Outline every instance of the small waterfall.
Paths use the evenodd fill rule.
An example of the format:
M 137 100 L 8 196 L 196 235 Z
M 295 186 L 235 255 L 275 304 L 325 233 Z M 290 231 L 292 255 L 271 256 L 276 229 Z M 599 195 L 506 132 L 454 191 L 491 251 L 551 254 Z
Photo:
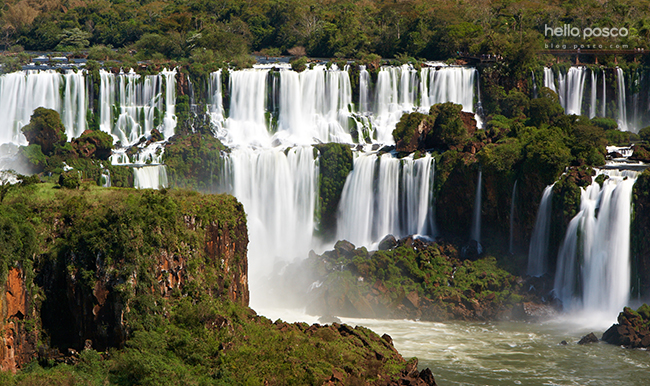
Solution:
M 581 109 L 585 85 L 586 73 L 587 69 L 584 67 L 571 67 L 565 76 L 562 72 L 558 76 L 558 93 L 561 105 L 564 107 L 566 114 L 570 114 L 581 115 Z
M 605 72 L 606 71 L 602 70 L 602 110 L 601 114 L 602 118 L 607 116 L 606 111 L 606 83 Z
M 429 155 L 416 160 L 411 156 L 400 160 L 389 154 L 378 156 L 374 154 L 358 154 L 354 160 L 353 170 L 346 179 L 339 206 L 338 229 L 337 239 L 345 239 L 357 245 L 371 246 L 377 243 L 389 233 L 399 237 L 414 234 L 431 235 L 436 231 L 433 225 L 431 186 L 434 172 L 433 158 Z
M 583 309 L 615 316 L 627 304 L 630 288 L 630 240 L 631 202 L 632 190 L 636 177 L 636 172 L 621 172 L 614 171 L 599 171 L 611 177 L 604 181 L 602 188 L 595 182 L 582 191 L 580 212 L 571 220 L 559 253 L 555 281 L 554 291 L 567 309 Z
M 548 247 L 552 209 L 552 197 L 553 185 L 549 185 L 545 189 L 539 206 L 535 224 L 529 248 L 528 261 L 528 267 L 527 274 L 531 276 L 541 276 L 548 271 L 547 263 Z
M 101 181 L 103 181 L 101 185 L 103 187 L 111 187 L 110 171 L 107 169 L 103 169 L 101 173 Z
M 215 129 L 216 136 L 222 138 L 226 136 L 223 125 L 225 120 L 224 115 L 223 101 L 222 84 L 222 73 L 221 69 L 216 72 L 211 73 L 208 82 L 208 101 L 207 112 L 210 117 L 212 124 Z
M 152 129 L 157 128 L 166 139 L 172 136 L 176 125 L 175 108 L 175 70 L 171 71 L 165 70 L 159 75 L 150 75 L 142 77 L 131 69 L 128 73 L 121 72 L 118 76 L 100 69 L 100 129 L 114 136 L 117 141 L 121 141 L 122 146 L 132 145 L 138 142 L 142 136 L 150 138 Z M 165 94 L 161 92 L 165 81 Z
M 471 231 L 470 240 L 473 240 L 480 244 L 481 230 L 481 215 L 482 193 L 482 171 L 479 169 L 477 181 L 477 187 L 475 197 L 474 209 L 472 221 L 472 227 Z
M 76 72 L 68 70 L 63 76 L 65 81 L 65 89 L 63 95 L 63 108 L 61 112 L 61 116 L 62 122 L 66 129 L 66 134 L 69 140 L 80 136 L 86 129 L 86 109 L 88 96 L 86 92 L 85 75 L 83 71 Z
M 628 130 L 627 119 L 627 113 L 626 94 L 625 81 L 624 74 L 622 69 L 617 67 L 616 69 L 617 87 L 617 96 L 618 114 L 617 119 L 619 130 L 626 131 Z
M 165 81 L 165 108 L 163 129 L 159 131 L 163 134 L 165 140 L 167 140 L 173 136 L 175 132 L 175 128 L 177 124 L 177 119 L 175 115 L 176 93 L 176 70 L 174 69 L 170 70 L 164 69 L 161 74 Z
M 133 167 L 134 179 L 134 187 L 138 189 L 155 189 L 166 188 L 168 184 L 166 169 L 165 165 L 150 165 L 152 166 Z
M 510 217 L 509 242 L 509 252 L 511 255 L 514 254 L 514 229 L 515 207 L 516 191 L 518 180 L 516 180 L 513 186 L 511 197 Z
M 352 143 L 352 139 L 349 133 L 348 121 L 352 103 L 351 87 L 348 72 L 339 70 L 334 64 L 329 71 L 322 65 L 318 65 L 299 73 L 288 70 L 280 71 L 280 96 L 278 126 L 278 137 L 289 134 L 292 140 L 304 144 L 311 144 L 316 139 L 321 142 L 341 142 Z
M 595 71 L 591 71 L 591 91 L 589 109 L 589 118 L 591 119 L 595 117 L 596 116 L 597 104 L 597 76 Z
M 533 89 L 533 99 L 539 98 L 538 97 L 538 90 L 536 82 L 535 75 L 534 71 L 531 70 L 532 79 Z
M 465 112 L 477 112 L 474 107 L 475 90 L 478 89 L 478 72 L 475 68 L 455 67 L 426 67 L 421 69 L 421 100 L 420 107 L 427 111 L 433 104 L 451 102 L 462 105 Z
M 370 76 L 364 65 L 360 66 L 359 91 L 359 107 L 358 111 L 361 113 L 368 113 L 370 110 L 369 102 L 370 88 Z
M 544 87 L 546 87 L 557 93 L 557 90 L 555 84 L 555 79 L 554 74 L 551 68 L 545 67 L 544 68 Z
M 231 71 L 229 79 L 230 97 L 230 111 L 225 123 L 227 136 L 220 139 L 227 145 L 245 145 L 250 144 L 270 146 L 270 141 L 266 126 L 266 117 L 267 79 L 268 69 L 248 69 L 237 71 Z
M 0 76 L 0 118 L 0 144 L 7 143 L 13 143 L 19 145 L 28 145 L 20 129 L 29 123 L 33 111 L 39 107 L 43 107 L 55 110 L 60 114 L 69 140 L 80 135 L 86 128 L 87 96 L 83 71 L 76 72 L 68 71 L 65 75 L 52 70 L 45 71 L 20 71 Z

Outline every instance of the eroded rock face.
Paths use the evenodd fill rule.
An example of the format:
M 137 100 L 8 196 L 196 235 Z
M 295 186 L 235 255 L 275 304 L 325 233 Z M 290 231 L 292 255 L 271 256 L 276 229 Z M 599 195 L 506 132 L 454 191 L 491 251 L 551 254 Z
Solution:
M 42 255 L 34 264 L 33 271 L 25 273 L 21 268 L 11 268 L 5 285 L 0 287 L 0 369 L 14 371 L 34 358 L 57 359 L 71 350 L 77 352 L 89 347 L 102 352 L 110 347 L 122 348 L 131 331 L 146 317 L 166 317 L 165 301 L 182 296 L 206 295 L 215 298 L 226 298 L 245 307 L 249 301 L 247 277 L 247 250 L 248 238 L 243 207 L 232 198 L 216 196 L 169 198 L 178 210 L 166 218 L 176 219 L 166 236 L 174 238 L 172 242 L 146 245 L 148 239 L 131 236 L 122 239 L 108 236 L 110 228 L 97 231 L 91 222 L 109 215 L 114 216 L 104 224 L 129 223 L 137 211 L 119 210 L 86 214 L 92 225 L 82 219 L 62 219 L 56 214 L 43 220 L 52 222 L 47 227 L 50 245 L 63 245 Z M 154 234 L 160 232 L 145 221 L 132 228 L 123 228 L 136 235 L 145 233 Z M 91 245 L 86 236 L 74 235 L 82 231 L 95 233 L 102 241 Z M 134 243 L 124 248 L 115 245 L 116 240 L 126 243 L 131 237 Z M 113 193 L 121 199 L 131 192 L 124 191 Z M 215 215 L 202 214 L 206 209 Z M 43 336 L 38 348 L 39 334 Z
M 623 346 L 630 348 L 650 348 L 650 307 L 645 304 L 636 311 L 626 306 L 623 311 L 618 315 L 618 323 L 611 326 L 602 336 L 602 340 L 612 344 Z
M 1 294 L 0 313 L 2 320 L 0 327 L 0 336 L 2 340 L 0 346 L 0 371 L 11 371 L 15 373 L 17 368 L 32 360 L 35 356 L 35 346 L 38 339 L 38 329 L 26 327 L 35 322 L 35 318 L 29 305 L 26 285 L 22 269 L 12 268 L 8 272 L 7 281 Z

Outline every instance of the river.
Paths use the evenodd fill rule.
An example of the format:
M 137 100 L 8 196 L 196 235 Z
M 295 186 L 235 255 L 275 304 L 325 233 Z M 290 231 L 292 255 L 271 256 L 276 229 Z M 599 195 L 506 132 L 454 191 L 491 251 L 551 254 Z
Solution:
M 381 335 L 387 333 L 392 337 L 396 348 L 405 358 L 418 357 L 420 369 L 429 367 L 434 374 L 437 384 L 442 386 L 461 385 L 572 385 L 607 386 L 616 385 L 637 386 L 650 384 L 650 353 L 644 350 L 628 349 L 602 342 L 583 345 L 576 344 L 586 334 L 593 331 L 599 338 L 605 330 L 602 319 L 576 316 L 564 316 L 551 321 L 540 323 L 508 322 L 453 322 L 439 323 L 404 320 L 388 320 L 339 318 L 347 324 L 366 326 Z M 317 317 L 286 310 L 264 310 L 258 312 L 274 320 L 278 318 L 289 321 L 317 322 Z M 566 341 L 566 346 L 560 343 Z

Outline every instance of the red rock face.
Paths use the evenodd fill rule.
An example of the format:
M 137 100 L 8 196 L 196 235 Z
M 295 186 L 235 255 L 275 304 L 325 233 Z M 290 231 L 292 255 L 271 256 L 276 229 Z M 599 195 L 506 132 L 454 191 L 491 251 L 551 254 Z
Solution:
M 132 301 L 139 280 L 137 268 L 126 280 L 117 278 L 99 264 L 89 287 L 82 274 L 64 265 L 51 262 L 39 268 L 38 279 L 27 279 L 21 269 L 13 268 L 9 271 L 6 285 L 0 287 L 0 371 L 15 371 L 36 357 L 58 360 L 70 349 L 79 351 L 88 346 L 100 351 L 105 350 L 109 347 L 123 347 L 129 333 L 128 314 L 133 306 Z M 174 294 L 183 293 L 186 284 L 203 279 L 193 277 L 209 267 L 216 278 L 216 284 L 207 290 L 214 298 L 225 297 L 245 307 L 250 302 L 247 278 L 247 255 L 248 235 L 243 213 L 233 224 L 213 221 L 209 224 L 200 224 L 194 216 L 186 216 L 186 226 L 204 236 L 205 240 L 200 251 L 180 248 L 175 250 L 161 249 L 150 257 L 157 262 L 148 268 L 154 278 L 150 293 L 156 297 L 171 298 Z M 46 331 L 51 346 L 58 349 L 43 349 L 40 353 L 36 343 L 40 328 Z M 39 285 L 46 298 L 34 298 L 29 288 Z M 194 258 L 201 258 L 198 271 L 189 269 L 188 262 Z
M 0 331 L 0 336 L 2 339 L 0 346 L 0 371 L 11 371 L 15 373 L 17 368 L 28 362 L 35 357 L 35 343 L 38 337 L 38 333 L 36 329 L 29 331 L 25 328 L 25 321 L 34 321 L 34 316 L 29 312 L 27 291 L 25 285 L 24 276 L 22 270 L 17 268 L 12 268 L 8 274 L 7 281 L 2 296 L 0 305 L 2 320 Z

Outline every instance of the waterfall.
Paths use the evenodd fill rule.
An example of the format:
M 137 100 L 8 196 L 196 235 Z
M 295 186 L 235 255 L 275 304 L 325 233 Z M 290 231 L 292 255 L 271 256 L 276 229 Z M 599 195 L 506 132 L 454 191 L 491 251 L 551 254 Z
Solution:
M 343 142 L 352 143 L 348 125 L 352 101 L 351 85 L 347 71 L 340 71 L 335 65 L 328 71 L 324 65 L 318 65 L 299 73 L 287 70 L 280 71 L 280 96 L 278 126 L 278 137 L 284 135 L 283 131 L 290 135 L 292 140 L 304 144 L 314 143 L 314 138 L 321 142 Z
M 155 189 L 166 188 L 168 184 L 166 169 L 165 165 L 153 165 L 151 166 L 133 167 L 134 179 L 134 187 L 138 189 Z
M 570 114 L 581 115 L 581 108 L 583 97 L 587 69 L 584 67 L 571 67 L 565 76 L 561 72 L 558 76 L 558 93 L 561 105 L 564 107 L 566 114 Z
M 602 111 L 601 115 L 602 117 L 606 117 L 607 116 L 606 111 L 606 83 L 605 72 L 606 71 L 602 70 Z
M 591 119 L 595 117 L 596 116 L 597 102 L 597 76 L 595 71 L 591 71 L 591 91 L 589 109 L 589 118 Z
M 545 67 L 544 68 L 544 87 L 546 87 L 557 93 L 557 90 L 555 84 L 554 74 L 551 68 Z
M 176 95 L 176 70 L 174 69 L 170 70 L 164 69 L 161 74 L 165 81 L 165 108 L 163 129 L 159 130 L 163 135 L 165 140 L 167 140 L 173 136 L 175 132 L 175 128 L 177 123 L 177 119 L 175 115 Z
M 249 267 L 250 281 L 252 288 L 266 275 L 272 271 L 276 262 L 289 261 L 297 257 L 304 258 L 312 247 L 312 237 L 317 196 L 318 166 L 311 147 L 295 147 L 284 151 L 278 148 L 266 149 L 236 148 L 225 159 L 229 174 L 226 185 L 230 187 L 230 191 L 243 205 L 246 213 L 250 244 L 248 249 L 251 260 Z M 261 293 L 252 291 L 253 296 Z M 260 301 L 254 297 L 252 301 Z
M 555 280 L 554 291 L 567 309 L 584 309 L 593 312 L 602 312 L 609 315 L 615 315 L 627 304 L 630 288 L 630 232 L 632 188 L 636 178 L 636 172 L 620 172 L 613 170 L 598 173 L 607 173 L 610 177 L 604 181 L 602 188 L 595 182 L 582 191 L 581 198 L 580 212 L 571 220 L 559 253 Z
M 210 74 L 208 84 L 208 99 L 207 112 L 215 131 L 216 136 L 222 138 L 226 136 L 223 126 L 224 120 L 223 96 L 222 89 L 222 72 L 221 69 Z
M 529 247 L 528 262 L 528 269 L 527 274 L 531 276 L 541 276 L 548 271 L 547 261 L 548 247 L 552 209 L 552 197 L 553 185 L 549 185 L 545 189 L 539 206 L 534 228 Z
M 143 76 L 136 74 L 132 69 L 127 73 L 122 72 L 116 75 L 100 69 L 100 129 L 110 134 L 124 146 L 136 144 L 143 137 L 150 137 L 152 129 L 157 128 L 166 140 L 173 135 L 176 124 L 175 111 L 175 70 L 171 71 L 165 70 L 160 74 Z M 162 92 L 164 79 L 165 93 Z
M 376 128 L 378 140 L 382 142 L 392 143 L 392 131 L 402 115 L 406 112 L 399 103 L 400 100 L 398 84 L 398 79 L 402 79 L 398 75 L 402 68 L 388 67 L 382 67 L 378 74 L 375 95 L 375 107 L 373 124 Z
M 511 255 L 514 254 L 514 223 L 515 207 L 516 191 L 518 180 L 516 180 L 513 186 L 511 197 L 510 217 L 509 240 L 509 252 Z
M 538 98 L 538 90 L 536 82 L 535 75 L 534 71 L 531 70 L 532 81 L 533 87 L 533 97 L 534 99 Z
M 36 108 L 43 107 L 55 110 L 60 114 L 69 140 L 80 135 L 86 128 L 86 106 L 87 95 L 83 71 L 76 72 L 68 71 L 64 75 L 52 70 L 44 71 L 20 71 L 0 76 L 0 118 L 0 144 L 7 143 L 13 143 L 19 145 L 28 145 L 20 129 L 29 123 L 31 115 Z
M 364 65 L 360 66 L 359 89 L 359 106 L 358 111 L 361 113 L 366 113 L 370 111 L 369 101 L 370 89 L 370 76 Z
M 617 67 L 616 69 L 617 87 L 617 94 L 618 114 L 617 119 L 619 130 L 626 131 L 628 130 L 627 119 L 627 111 L 626 96 L 625 81 L 624 74 L 622 69 Z
M 475 68 L 455 67 L 426 67 L 421 69 L 421 87 L 422 93 L 420 106 L 424 109 L 428 111 L 431 105 L 439 103 L 452 102 L 463 106 L 462 110 L 466 112 L 477 112 L 474 107 L 475 90 L 478 84 L 478 72 Z
M 60 112 L 63 125 L 66 129 L 66 134 L 69 139 L 79 137 L 86 129 L 86 112 L 88 96 L 86 92 L 85 75 L 83 71 L 76 72 L 72 71 L 67 71 L 64 75 L 65 89 L 63 95 L 63 110 Z
M 412 155 L 400 160 L 389 154 L 378 156 L 374 154 L 358 154 L 354 160 L 353 170 L 346 179 L 339 206 L 337 239 L 345 239 L 356 245 L 374 246 L 385 236 L 389 234 L 400 237 L 412 234 L 433 235 L 435 229 L 433 223 L 431 187 L 434 171 L 434 159 L 429 155 L 415 160 Z

